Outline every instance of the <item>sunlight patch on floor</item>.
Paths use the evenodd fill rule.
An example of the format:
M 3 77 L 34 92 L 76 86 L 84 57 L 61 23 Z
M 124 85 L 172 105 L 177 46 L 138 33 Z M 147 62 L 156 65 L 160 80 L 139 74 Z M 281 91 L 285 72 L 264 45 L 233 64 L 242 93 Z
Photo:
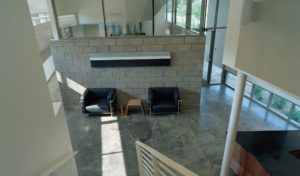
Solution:
M 122 145 L 120 133 L 119 129 L 119 125 L 117 121 L 117 117 L 109 117 L 103 116 L 105 117 L 101 117 L 101 122 L 100 126 L 101 130 L 102 156 L 102 176 L 126 176 L 126 170 L 124 158 Z

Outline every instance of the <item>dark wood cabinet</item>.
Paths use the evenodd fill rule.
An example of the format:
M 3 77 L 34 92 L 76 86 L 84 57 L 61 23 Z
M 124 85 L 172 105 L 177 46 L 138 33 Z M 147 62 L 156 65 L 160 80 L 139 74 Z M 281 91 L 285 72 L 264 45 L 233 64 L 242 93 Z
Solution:
M 231 168 L 233 171 L 233 172 L 239 176 L 270 176 L 270 175 L 262 166 L 251 153 L 247 152 L 242 146 L 236 143 L 234 149 L 233 155 L 231 163 Z

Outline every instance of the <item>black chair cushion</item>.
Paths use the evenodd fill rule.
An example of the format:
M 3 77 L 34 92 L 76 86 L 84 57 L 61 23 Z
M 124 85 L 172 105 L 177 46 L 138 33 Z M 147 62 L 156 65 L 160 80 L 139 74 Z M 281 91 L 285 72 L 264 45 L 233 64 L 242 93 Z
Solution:
M 152 107 L 154 112 L 159 112 L 163 113 L 170 112 L 176 112 L 177 110 L 177 106 L 172 100 L 164 99 L 166 100 L 161 99 L 160 101 L 156 101 L 153 105 Z

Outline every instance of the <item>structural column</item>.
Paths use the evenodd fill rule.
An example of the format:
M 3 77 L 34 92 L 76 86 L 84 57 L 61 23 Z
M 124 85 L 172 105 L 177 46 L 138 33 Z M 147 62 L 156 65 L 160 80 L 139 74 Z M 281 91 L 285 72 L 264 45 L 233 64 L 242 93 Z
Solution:
M 51 30 L 52 28 L 53 37 L 55 40 L 59 40 L 61 38 L 61 34 L 59 29 L 59 25 L 56 9 L 55 5 L 55 1 L 53 0 L 47 0 L 47 6 L 50 20 Z
M 238 80 L 237 85 L 235 91 L 234 98 L 231 110 L 230 118 L 227 132 L 227 136 L 225 146 L 223 159 L 222 164 L 221 172 L 220 176 L 228 176 L 232 157 L 234 145 L 235 143 L 236 135 L 239 122 L 244 92 L 246 83 L 246 79 L 247 77 L 244 73 L 238 72 L 238 76 L 237 78 Z

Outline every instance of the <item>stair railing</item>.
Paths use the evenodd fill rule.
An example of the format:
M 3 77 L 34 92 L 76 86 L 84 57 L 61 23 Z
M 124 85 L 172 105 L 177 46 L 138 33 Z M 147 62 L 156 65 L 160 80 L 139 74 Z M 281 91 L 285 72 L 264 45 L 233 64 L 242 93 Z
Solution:
M 152 148 L 139 141 L 136 141 L 136 146 L 137 156 L 139 168 L 139 172 L 140 176 L 199 176 L 188 169 L 169 158 Z

